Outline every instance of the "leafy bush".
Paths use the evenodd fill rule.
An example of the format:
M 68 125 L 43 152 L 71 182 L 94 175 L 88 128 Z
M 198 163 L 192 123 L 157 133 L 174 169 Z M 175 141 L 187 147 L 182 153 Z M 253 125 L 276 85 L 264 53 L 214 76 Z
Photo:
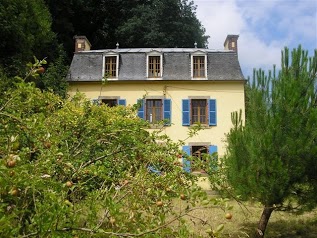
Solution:
M 179 152 L 179 145 L 174 143 L 167 137 L 158 132 L 150 133 L 146 130 L 147 123 L 136 116 L 136 107 L 113 107 L 93 105 L 80 94 L 67 101 L 50 92 L 43 92 L 31 82 L 27 83 L 22 79 L 16 78 L 15 86 L 8 89 L 0 100 L 0 237 L 72 237 L 76 236 L 87 237 L 141 236 L 148 237 L 183 237 L 190 236 L 186 223 L 182 218 L 197 206 L 199 200 L 204 200 L 204 208 L 210 203 L 203 191 L 194 185 L 195 177 L 183 171 L 177 164 Z M 36 76 L 37 68 L 44 62 L 40 61 L 31 66 L 31 76 Z M 181 198 L 184 209 L 176 209 L 174 200 Z

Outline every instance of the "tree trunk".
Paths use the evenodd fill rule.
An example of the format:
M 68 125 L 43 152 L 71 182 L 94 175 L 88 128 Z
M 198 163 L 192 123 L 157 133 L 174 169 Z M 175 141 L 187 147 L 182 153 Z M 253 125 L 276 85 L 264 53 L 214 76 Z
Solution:
M 274 208 L 270 206 L 271 207 L 264 207 L 261 217 L 259 222 L 258 227 L 256 231 L 255 238 L 263 238 L 269 219 L 271 215 L 274 210 Z

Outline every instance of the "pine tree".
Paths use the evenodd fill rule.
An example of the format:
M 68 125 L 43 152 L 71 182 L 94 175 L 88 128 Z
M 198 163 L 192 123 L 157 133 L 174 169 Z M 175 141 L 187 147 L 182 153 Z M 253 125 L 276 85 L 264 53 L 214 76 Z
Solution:
M 276 210 L 299 211 L 309 210 L 316 206 L 317 184 L 317 178 L 316 174 L 317 168 L 317 94 L 316 89 L 317 73 L 317 49 L 312 57 L 308 57 L 308 52 L 303 50 L 299 47 L 290 53 L 286 47 L 282 53 L 281 70 L 276 75 L 275 68 L 266 75 L 262 70 L 255 71 L 252 83 L 248 87 L 246 119 L 244 126 L 237 112 L 232 114 L 233 127 L 227 136 L 228 148 L 225 158 L 225 162 L 228 181 L 234 188 L 236 192 L 246 199 L 253 197 L 262 203 L 264 207 L 255 237 L 264 237 L 265 230 L 272 212 Z

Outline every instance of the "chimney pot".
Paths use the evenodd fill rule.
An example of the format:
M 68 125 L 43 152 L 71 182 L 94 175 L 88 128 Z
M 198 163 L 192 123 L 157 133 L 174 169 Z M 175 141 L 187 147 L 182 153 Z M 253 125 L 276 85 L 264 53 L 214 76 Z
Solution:
M 72 38 L 75 39 L 75 52 L 86 51 L 90 50 L 91 46 L 91 44 L 87 38 L 85 37 L 87 36 L 78 36 L 76 35 Z
M 224 43 L 224 49 L 227 50 L 231 50 L 237 53 L 238 53 L 238 46 L 237 42 L 239 37 L 239 35 L 227 35 L 227 36 Z

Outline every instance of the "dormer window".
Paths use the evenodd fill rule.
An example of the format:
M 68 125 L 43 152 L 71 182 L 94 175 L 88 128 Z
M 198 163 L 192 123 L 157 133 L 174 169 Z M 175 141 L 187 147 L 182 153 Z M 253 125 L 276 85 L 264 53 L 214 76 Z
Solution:
M 106 55 L 104 58 L 104 74 L 103 74 L 106 78 L 111 80 L 112 79 L 117 79 L 118 77 L 118 63 L 119 65 L 118 59 L 119 59 L 118 55 L 114 55 L 110 54 L 112 55 Z
M 147 57 L 147 77 L 151 79 L 161 79 L 162 77 L 162 54 L 161 54 L 158 52 L 151 52 Z
M 193 77 L 196 78 L 200 78 L 205 77 L 205 57 L 203 56 L 193 56 Z
M 192 79 L 207 79 L 207 57 L 204 53 L 200 52 L 198 52 L 191 56 L 192 67 L 191 69 Z
M 149 56 L 149 64 L 148 75 L 150 78 L 154 78 L 161 77 L 160 66 L 161 65 L 160 56 Z

